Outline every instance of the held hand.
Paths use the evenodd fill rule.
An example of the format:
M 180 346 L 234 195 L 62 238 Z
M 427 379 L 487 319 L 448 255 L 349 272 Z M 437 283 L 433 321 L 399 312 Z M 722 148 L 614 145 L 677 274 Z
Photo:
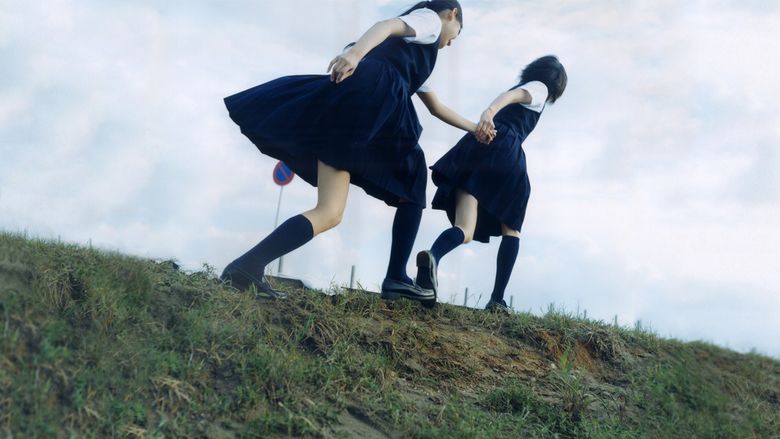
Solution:
M 491 108 L 487 108 L 482 114 L 479 121 L 475 135 L 476 135 L 478 139 L 487 139 L 491 132 L 495 133 L 495 125 L 493 121 L 494 113 Z M 489 139 L 492 140 L 492 137 Z
M 481 131 L 479 129 L 479 125 L 472 122 L 467 123 L 469 126 L 468 131 L 474 135 L 478 142 L 482 143 L 486 145 L 492 142 L 495 137 L 497 133 L 497 129 L 489 129 Z
M 485 136 L 477 132 L 474 133 L 475 136 L 480 143 L 487 145 L 491 143 L 494 139 L 498 131 L 494 129 L 489 131 L 488 132 Z
M 335 57 L 330 63 L 327 70 L 330 73 L 331 81 L 337 83 L 341 82 L 353 74 L 359 61 L 358 57 L 350 50 L 348 50 L 343 53 Z

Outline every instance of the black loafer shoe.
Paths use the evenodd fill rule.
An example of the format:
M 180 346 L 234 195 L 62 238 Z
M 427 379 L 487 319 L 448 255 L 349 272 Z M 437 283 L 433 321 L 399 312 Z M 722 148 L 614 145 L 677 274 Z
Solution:
M 435 259 L 430 251 L 425 250 L 419 252 L 416 258 L 416 262 L 418 270 L 415 281 L 417 285 L 424 289 L 433 290 L 435 295 L 438 291 L 437 270 L 437 264 Z
M 248 273 L 238 268 L 228 265 L 223 272 L 220 278 L 223 282 L 240 291 L 248 291 L 253 284 L 257 292 L 257 297 L 259 298 L 275 300 L 287 298 L 287 294 L 274 290 L 264 275 L 259 279 Z
M 485 307 L 485 310 L 492 312 L 497 313 L 509 314 L 509 309 L 504 300 L 496 301 L 491 298 Z
M 425 302 L 435 302 L 436 298 L 435 293 L 431 290 L 422 288 L 417 285 L 387 278 L 382 282 L 381 293 L 381 298 L 387 300 L 396 300 L 400 298 L 405 298 Z

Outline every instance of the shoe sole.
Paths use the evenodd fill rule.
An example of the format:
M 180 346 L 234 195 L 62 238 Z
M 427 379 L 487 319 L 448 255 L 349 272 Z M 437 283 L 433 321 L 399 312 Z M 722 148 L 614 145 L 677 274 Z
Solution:
M 394 301 L 400 299 L 402 296 L 398 293 L 394 293 L 384 290 L 382 290 L 380 295 L 381 299 Z
M 438 290 L 437 279 L 437 271 L 436 262 L 432 254 L 428 251 L 422 251 L 417 254 L 416 260 L 417 268 L 418 268 L 416 280 L 417 283 L 420 287 L 434 291 L 434 299 L 436 299 Z
M 434 304 L 436 300 L 435 295 L 432 297 L 424 297 L 416 294 L 406 293 L 402 291 L 394 290 L 389 290 L 383 289 L 381 292 L 380 297 L 385 300 L 389 300 L 392 301 L 400 299 L 404 299 L 413 300 L 423 303 L 434 302 Z

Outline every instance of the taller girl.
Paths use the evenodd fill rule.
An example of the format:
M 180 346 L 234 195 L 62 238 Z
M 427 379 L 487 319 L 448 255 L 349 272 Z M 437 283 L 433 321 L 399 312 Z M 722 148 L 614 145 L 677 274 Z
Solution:
M 415 239 L 425 201 L 427 173 L 424 155 L 417 142 L 422 131 L 410 96 L 417 92 L 433 70 L 439 49 L 449 46 L 462 30 L 463 17 L 460 4 L 453 0 L 435 0 L 418 3 L 399 17 L 378 22 L 365 32 L 355 44 L 332 60 L 327 68 L 331 75 L 303 75 L 282 77 L 226 98 L 225 103 L 233 120 L 261 152 L 283 161 L 307 182 L 319 189 L 316 207 L 289 219 L 249 251 L 229 264 L 221 275 L 223 280 L 242 290 L 254 285 L 260 294 L 270 298 L 284 297 L 273 290 L 264 276 L 264 267 L 277 258 L 305 244 L 315 236 L 339 224 L 345 207 L 350 183 L 360 186 L 370 195 L 397 208 L 393 228 L 393 241 L 387 276 L 383 284 L 383 296 L 390 298 L 403 296 L 425 301 L 435 300 L 434 291 L 418 288 L 408 276 L 405 268 Z M 423 99 L 431 111 L 445 122 L 473 132 L 477 127 L 434 101 Z

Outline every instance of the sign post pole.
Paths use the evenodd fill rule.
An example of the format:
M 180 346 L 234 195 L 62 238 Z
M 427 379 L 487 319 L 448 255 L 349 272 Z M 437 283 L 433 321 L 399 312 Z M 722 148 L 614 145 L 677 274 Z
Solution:
M 284 186 L 280 186 L 280 191 L 278 201 L 275 221 L 274 226 L 274 231 L 278 226 L 279 216 L 283 193 Z M 279 257 L 278 263 L 277 274 L 278 275 L 282 273 L 283 263 L 283 255 Z
M 290 183 L 294 177 L 294 173 L 288 168 L 284 162 L 279 161 L 275 167 L 273 173 L 273 178 L 275 183 L 280 186 L 280 191 L 277 206 L 277 208 L 274 225 L 275 230 L 278 226 L 284 186 Z M 278 260 L 277 275 L 281 274 L 283 269 L 283 255 Z

